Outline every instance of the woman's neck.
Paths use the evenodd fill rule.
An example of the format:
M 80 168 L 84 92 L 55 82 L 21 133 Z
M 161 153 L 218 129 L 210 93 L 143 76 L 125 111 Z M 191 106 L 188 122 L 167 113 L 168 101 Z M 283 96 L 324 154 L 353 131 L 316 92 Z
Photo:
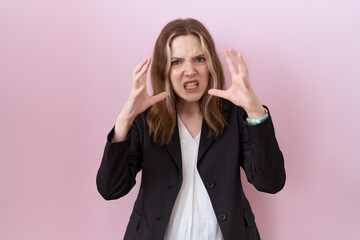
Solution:
M 199 102 L 192 102 L 178 101 L 176 104 L 177 113 L 179 116 L 184 115 L 202 115 L 200 109 Z
M 184 102 L 186 103 L 181 102 L 177 102 L 176 104 L 177 112 L 178 115 L 192 137 L 195 138 L 200 131 L 201 130 L 203 117 L 201 112 L 200 109 L 199 102 L 189 103 L 191 102 Z

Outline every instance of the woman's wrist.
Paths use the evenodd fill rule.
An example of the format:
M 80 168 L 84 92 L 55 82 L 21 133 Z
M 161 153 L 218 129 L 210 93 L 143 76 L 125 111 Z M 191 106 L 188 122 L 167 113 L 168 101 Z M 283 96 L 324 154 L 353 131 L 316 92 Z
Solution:
M 118 142 L 123 141 L 127 138 L 128 132 L 131 127 L 133 120 L 130 118 L 126 116 L 122 116 L 120 113 L 119 116 L 117 118 L 114 131 L 113 141 L 111 142 Z
M 262 105 L 253 110 L 246 110 L 247 115 L 249 119 L 255 119 L 259 118 L 268 113 L 268 112 Z
M 120 123 L 122 125 L 131 125 L 134 119 L 129 115 L 124 114 L 120 113 L 117 118 L 116 123 L 116 124 Z
M 266 120 L 269 116 L 268 112 L 266 108 L 264 108 L 264 112 L 266 113 L 261 116 L 257 118 L 246 118 L 247 123 L 251 126 L 254 126 L 260 124 Z

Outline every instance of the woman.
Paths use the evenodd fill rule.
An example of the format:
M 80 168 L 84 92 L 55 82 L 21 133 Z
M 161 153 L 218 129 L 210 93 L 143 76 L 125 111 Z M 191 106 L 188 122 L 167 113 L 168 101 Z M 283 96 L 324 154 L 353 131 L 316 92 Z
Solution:
M 148 95 L 146 88 L 146 76 L 151 62 L 150 58 L 145 59 L 133 70 L 133 83 L 130 95 L 117 118 L 115 126 L 108 135 L 103 158 L 97 176 L 97 186 L 100 193 L 106 200 L 117 199 L 127 194 L 135 184 L 136 174 L 142 169 L 142 179 L 139 192 L 124 238 L 133 239 L 260 239 L 252 211 L 243 191 L 240 176 L 240 166 L 244 169 L 248 179 L 259 191 L 275 193 L 281 190 L 285 183 L 285 174 L 283 156 L 278 146 L 269 112 L 261 103 L 250 85 L 246 66 L 241 54 L 230 48 L 230 52 L 238 62 L 236 66 L 227 51 L 223 51 L 233 81 L 229 89 L 223 90 L 225 82 L 222 67 L 216 52 L 214 42 L 206 28 L 199 21 L 192 19 L 178 19 L 167 24 L 161 32 L 155 45 L 151 70 L 151 79 L 154 95 Z

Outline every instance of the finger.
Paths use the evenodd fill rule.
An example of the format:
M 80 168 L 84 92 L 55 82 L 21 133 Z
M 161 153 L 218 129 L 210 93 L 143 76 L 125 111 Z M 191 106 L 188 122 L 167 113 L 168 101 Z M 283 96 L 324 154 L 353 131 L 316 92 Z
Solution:
M 169 96 L 169 93 L 167 92 L 163 92 L 161 93 L 160 93 L 154 96 L 152 96 L 153 101 L 153 105 L 154 104 L 164 99 Z
M 211 89 L 207 92 L 211 95 L 219 97 L 226 99 L 228 99 L 229 101 L 227 91 L 223 90 L 215 89 Z
M 135 79 L 139 79 L 143 76 L 145 72 L 147 72 L 148 69 L 151 61 L 149 58 L 147 61 L 138 72 L 135 76 Z
M 237 71 L 236 67 L 233 62 L 229 54 L 226 50 L 227 49 L 223 49 L 223 53 L 224 55 L 229 69 L 232 74 L 237 74 Z
M 141 82 L 146 79 L 148 68 L 149 70 L 150 60 L 148 60 L 148 61 L 139 72 L 135 77 L 136 80 L 137 78 L 139 82 Z
M 136 96 L 141 94 L 142 90 L 143 92 L 145 88 L 146 90 L 146 84 L 142 85 L 139 87 L 135 89 L 135 94 Z
M 142 68 L 142 67 L 147 63 L 148 59 L 149 58 L 144 59 L 141 63 L 136 66 L 136 67 L 133 71 L 133 76 L 135 76 Z
M 235 50 L 231 48 L 229 48 L 230 53 L 234 56 L 235 59 L 239 62 L 243 61 L 241 53 L 239 53 Z
M 238 62 L 238 66 L 241 71 L 245 71 L 246 70 L 247 72 L 247 67 L 242 54 L 237 52 L 237 51 L 231 48 L 230 47 L 230 51 L 231 53 L 237 61 Z
M 150 59 L 150 57 L 140 70 L 134 77 L 134 83 L 136 86 L 140 84 L 145 84 L 145 82 L 147 74 L 148 69 L 151 61 Z

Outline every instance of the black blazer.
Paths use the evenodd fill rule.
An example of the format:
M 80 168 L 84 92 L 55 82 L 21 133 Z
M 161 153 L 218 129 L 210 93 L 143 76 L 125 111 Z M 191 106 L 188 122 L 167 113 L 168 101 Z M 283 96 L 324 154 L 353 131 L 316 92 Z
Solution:
M 281 190 L 285 183 L 285 173 L 283 157 L 275 137 L 271 116 L 261 124 L 254 126 L 250 126 L 245 122 L 246 112 L 241 108 L 224 99 L 222 109 L 226 116 L 228 124 L 221 136 L 216 139 L 207 137 L 208 127 L 203 121 L 199 147 L 197 168 L 208 193 L 223 236 L 225 240 L 240 239 L 245 240 L 256 240 L 260 238 L 254 219 L 254 216 L 242 187 L 240 175 L 240 166 L 245 170 L 248 181 L 260 191 L 270 193 L 275 193 Z M 111 143 L 114 132 L 114 127 L 108 135 L 103 157 L 96 179 L 98 191 L 106 200 L 117 199 L 127 194 L 135 184 L 135 176 L 142 169 L 142 179 L 139 192 L 127 228 L 124 239 L 147 240 L 156 240 L 163 239 L 174 204 L 182 182 L 182 162 L 178 126 L 176 125 L 170 144 L 162 146 L 153 142 L 149 136 L 146 121 L 146 111 L 137 116 L 133 123 L 127 139 L 123 142 Z

